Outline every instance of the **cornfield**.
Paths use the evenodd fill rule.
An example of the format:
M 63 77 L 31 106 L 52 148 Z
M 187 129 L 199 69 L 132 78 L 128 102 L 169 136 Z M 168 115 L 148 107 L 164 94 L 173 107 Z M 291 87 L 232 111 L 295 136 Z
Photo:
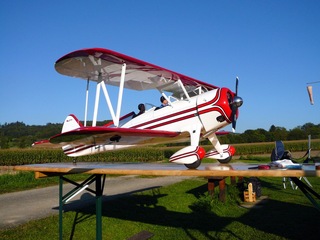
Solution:
M 145 147 L 126 149 L 125 150 L 111 151 L 99 154 L 80 157 L 76 158 L 77 161 L 92 162 L 149 162 L 162 161 L 168 158 L 177 151 L 183 147 Z M 0 166 L 9 166 L 29 164 L 34 164 L 58 162 L 70 162 L 75 160 L 63 154 L 62 150 L 58 149 L 34 149 L 6 149 L 0 150 Z M 271 154 L 274 144 L 272 141 L 271 143 L 241 144 L 235 144 L 236 151 L 236 155 L 241 156 L 263 154 Z M 293 152 L 300 152 L 308 150 L 308 141 L 287 141 L 289 142 L 284 142 L 286 150 Z M 311 146 L 312 150 L 320 150 L 320 139 L 312 140 Z M 205 150 L 207 151 L 213 148 L 212 146 L 204 146 Z
M 134 148 L 125 150 L 111 151 L 99 154 L 79 157 L 73 158 L 64 155 L 63 151 L 59 149 L 10 149 L 0 150 L 0 166 L 9 166 L 29 164 L 49 163 L 58 162 L 72 162 L 73 160 L 87 162 L 135 162 L 139 161 L 140 162 L 159 161 L 164 160 L 166 152 L 160 149 L 154 148 Z

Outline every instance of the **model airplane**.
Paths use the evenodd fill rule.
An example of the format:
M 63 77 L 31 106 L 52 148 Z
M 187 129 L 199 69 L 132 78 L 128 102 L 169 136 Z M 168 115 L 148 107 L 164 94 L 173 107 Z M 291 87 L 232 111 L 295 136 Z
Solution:
M 221 88 L 166 69 L 107 49 L 94 48 L 75 51 L 62 57 L 55 64 L 55 69 L 61 74 L 73 77 L 77 77 L 88 81 L 87 87 L 87 97 L 89 81 L 96 82 L 96 94 L 92 126 L 86 126 L 87 119 L 88 97 L 86 98 L 85 119 L 82 125 L 75 115 L 69 115 L 64 122 L 61 133 L 50 138 L 47 142 L 60 145 L 66 155 L 73 157 L 99 153 L 107 151 L 145 145 L 152 145 L 161 143 L 190 141 L 190 146 L 184 147 L 170 157 L 170 162 L 181 164 L 193 169 L 198 167 L 204 157 L 216 159 L 223 164 L 229 162 L 234 154 L 235 150 L 232 146 L 220 144 L 217 135 L 226 133 L 219 130 L 230 124 L 235 131 L 238 109 L 244 101 L 237 95 L 238 77 L 236 81 L 236 91 L 234 92 L 227 88 Z M 152 104 L 139 104 L 140 112 L 136 115 L 134 111 L 120 117 L 124 88 L 140 91 L 154 89 L 158 91 L 167 106 L 160 108 Z M 96 126 L 101 88 L 105 98 L 113 121 L 103 126 Z M 108 91 L 107 85 L 119 86 L 116 112 L 114 109 Z M 200 140 L 208 138 L 212 144 L 213 150 L 206 152 L 199 144 Z M 33 144 L 38 145 L 47 141 L 41 141 Z

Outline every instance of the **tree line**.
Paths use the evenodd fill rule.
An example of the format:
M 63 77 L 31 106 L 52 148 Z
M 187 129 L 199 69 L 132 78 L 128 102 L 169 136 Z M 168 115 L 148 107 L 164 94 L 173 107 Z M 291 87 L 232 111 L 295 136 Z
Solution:
M 267 142 L 271 142 L 279 140 L 285 141 L 300 140 L 307 140 L 309 135 L 311 135 L 312 139 L 320 139 L 320 124 L 307 123 L 303 125 L 295 127 L 295 128 L 288 130 L 284 127 L 281 127 L 273 125 L 270 127 L 268 131 L 264 129 L 260 128 L 253 130 L 247 130 L 240 134 L 230 134 L 220 137 L 221 142 L 228 143 L 252 143 Z
M 253 130 L 247 130 L 239 134 L 229 134 L 218 137 L 222 143 L 230 144 L 239 143 L 271 142 L 278 140 L 286 141 L 291 140 L 306 140 L 310 134 L 313 139 L 320 139 L 320 124 L 307 123 L 302 126 L 298 126 L 292 129 L 288 130 L 285 128 L 272 125 L 268 131 L 264 129 L 260 128 Z M 25 148 L 30 147 L 36 141 L 46 139 L 61 132 L 62 124 L 52 123 L 48 123 L 45 125 L 26 125 L 25 123 L 16 121 L 18 122 L 10 123 L 0 124 L 0 149 L 17 148 Z M 108 121 L 100 122 L 96 125 L 102 125 L 107 123 Z

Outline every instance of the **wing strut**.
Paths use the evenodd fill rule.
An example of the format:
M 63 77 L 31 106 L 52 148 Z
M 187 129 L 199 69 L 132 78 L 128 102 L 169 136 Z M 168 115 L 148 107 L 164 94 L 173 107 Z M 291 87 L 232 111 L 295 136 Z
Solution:
M 101 82 L 102 84 L 101 79 L 101 72 L 98 77 L 98 81 L 96 89 L 96 94 L 95 101 L 94 112 L 92 126 L 96 126 L 97 118 L 99 103 L 100 96 Z
M 215 133 L 216 132 L 211 132 L 207 137 L 212 144 L 216 150 L 220 155 L 222 158 L 223 154 L 223 149 Z
M 106 100 L 111 116 L 113 120 L 114 122 L 115 120 L 115 116 L 113 108 L 111 102 L 107 89 L 104 83 L 105 82 L 100 83 L 102 84 L 102 87 Z
M 177 81 L 180 86 L 181 87 L 189 102 L 190 102 L 190 97 L 185 88 L 181 80 L 180 79 Z
M 117 110 L 116 121 L 114 121 L 114 124 L 117 128 L 119 124 L 120 114 L 122 103 L 123 94 L 124 84 L 126 69 L 126 63 L 123 63 L 122 68 L 120 84 L 119 92 L 118 97 Z
M 117 127 L 119 126 L 120 113 L 121 111 L 123 94 L 124 84 L 126 69 L 126 65 L 127 64 L 123 63 L 122 67 L 120 83 L 119 89 L 117 106 L 117 110 L 116 115 L 113 108 L 113 107 L 111 103 L 110 97 L 108 93 L 107 88 L 104 81 L 102 81 L 101 73 L 99 74 L 97 87 L 96 91 L 96 95 L 94 113 L 93 122 L 92 126 L 96 126 L 97 116 L 98 112 L 98 108 L 100 96 L 100 94 L 101 86 L 106 100 L 114 125 Z
M 89 78 L 87 81 L 86 91 L 86 95 L 85 110 L 84 125 L 85 127 L 87 124 L 87 119 L 88 105 L 88 99 L 89 85 Z

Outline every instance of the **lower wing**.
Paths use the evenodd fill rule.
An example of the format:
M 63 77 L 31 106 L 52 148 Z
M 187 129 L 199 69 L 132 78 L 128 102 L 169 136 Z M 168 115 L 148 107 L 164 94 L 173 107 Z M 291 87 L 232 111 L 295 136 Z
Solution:
M 120 145 L 135 144 L 139 145 L 151 141 L 157 143 L 158 138 L 160 143 L 162 138 L 171 138 L 179 136 L 181 134 L 178 132 L 155 130 L 138 129 L 128 128 L 120 128 L 98 127 L 80 127 L 80 128 L 59 134 L 52 137 L 49 140 L 50 143 L 62 145 L 70 144 L 74 145 L 86 144 L 84 145 L 92 144 L 96 145 L 103 144 L 115 144 Z

